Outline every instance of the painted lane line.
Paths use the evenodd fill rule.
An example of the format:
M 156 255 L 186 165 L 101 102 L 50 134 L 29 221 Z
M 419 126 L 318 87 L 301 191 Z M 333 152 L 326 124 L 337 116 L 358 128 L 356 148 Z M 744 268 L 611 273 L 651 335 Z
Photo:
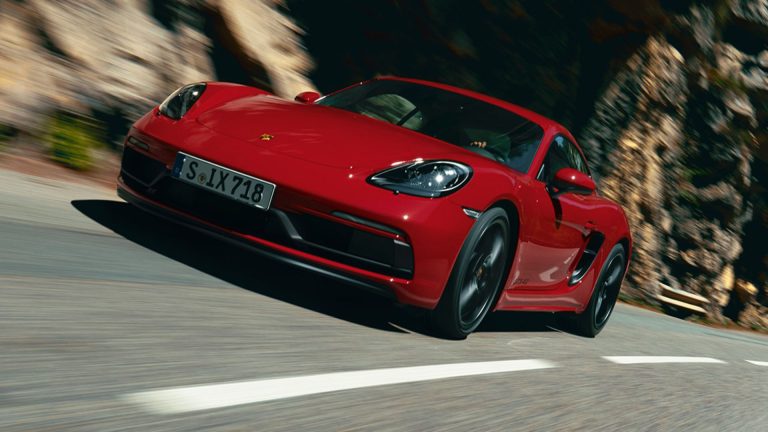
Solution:
M 521 360 L 463 363 L 367 370 L 249 381 L 161 389 L 128 394 L 120 398 L 156 414 L 173 414 L 233 406 L 351 389 L 479 375 L 552 368 L 557 367 L 554 363 L 544 360 L 529 359 Z
M 760 361 L 744 360 L 754 365 L 768 367 L 768 361 Z
M 668 356 L 603 356 L 603 359 L 610 361 L 617 364 L 650 364 L 673 363 L 709 363 L 726 364 L 727 362 L 718 359 L 707 357 Z

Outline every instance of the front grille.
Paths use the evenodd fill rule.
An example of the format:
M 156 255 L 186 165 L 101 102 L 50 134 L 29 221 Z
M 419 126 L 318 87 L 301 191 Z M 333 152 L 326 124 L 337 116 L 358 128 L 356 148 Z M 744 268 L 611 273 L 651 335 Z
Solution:
M 154 198 L 172 207 L 206 220 L 215 222 L 215 224 L 234 231 L 261 237 L 268 237 L 269 230 L 267 230 L 269 220 L 275 217 L 269 213 L 241 203 L 220 195 L 175 179 L 166 175 L 154 185 L 155 190 L 152 194 Z
M 401 275 L 412 276 L 412 254 L 410 246 L 401 242 L 397 242 L 390 238 L 377 235 L 326 219 L 304 214 L 290 214 L 290 218 L 298 232 L 305 241 L 311 244 L 339 251 L 377 263 L 382 263 L 395 270 Z M 341 262 L 347 261 L 340 257 Z
M 130 147 L 125 147 L 122 158 L 121 173 L 146 186 L 150 185 L 162 175 L 166 170 L 165 165 L 161 162 L 151 158 L 137 151 Z
M 265 211 L 252 207 L 207 190 L 178 180 L 170 176 L 164 165 L 126 147 L 123 159 L 123 181 L 134 190 L 168 206 L 211 222 L 226 229 L 253 236 L 359 268 L 399 277 L 410 278 L 413 274 L 413 256 L 411 248 L 408 244 L 351 227 L 347 225 L 311 215 L 285 212 L 275 208 Z

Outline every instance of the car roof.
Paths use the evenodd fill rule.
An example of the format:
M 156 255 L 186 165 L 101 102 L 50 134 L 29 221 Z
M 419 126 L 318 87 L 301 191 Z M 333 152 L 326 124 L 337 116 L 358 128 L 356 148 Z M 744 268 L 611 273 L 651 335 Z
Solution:
M 574 140 L 569 131 L 563 126 L 555 121 L 523 107 L 497 98 L 473 91 L 445 84 L 425 80 L 393 76 L 379 76 L 373 80 L 391 80 L 407 82 L 437 88 L 459 94 L 488 103 L 498 106 L 521 116 L 539 125 L 545 131 L 545 135 L 551 135 L 557 133 L 564 133 L 569 139 Z

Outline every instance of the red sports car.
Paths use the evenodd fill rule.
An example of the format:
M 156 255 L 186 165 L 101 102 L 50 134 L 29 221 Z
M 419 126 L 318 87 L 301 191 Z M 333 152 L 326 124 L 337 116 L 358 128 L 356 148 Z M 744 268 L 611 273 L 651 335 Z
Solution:
M 183 86 L 133 125 L 126 139 L 118 190 L 120 196 L 141 208 L 247 246 L 266 255 L 351 282 L 406 304 L 428 309 L 435 328 L 446 337 L 463 338 L 476 329 L 490 309 L 564 312 L 575 331 L 593 337 L 604 327 L 612 311 L 631 255 L 632 242 L 627 220 L 620 206 L 598 195 L 583 154 L 570 133 L 557 123 L 513 104 L 459 88 L 417 80 L 387 77 L 360 83 L 323 97 L 308 91 L 289 101 L 252 87 L 214 82 Z

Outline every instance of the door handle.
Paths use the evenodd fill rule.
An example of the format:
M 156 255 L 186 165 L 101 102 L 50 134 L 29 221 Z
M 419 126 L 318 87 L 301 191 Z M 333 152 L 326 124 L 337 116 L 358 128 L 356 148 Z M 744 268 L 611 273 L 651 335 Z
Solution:
M 588 232 L 594 231 L 597 229 L 597 225 L 592 221 L 587 221 L 584 226 L 584 229 Z

